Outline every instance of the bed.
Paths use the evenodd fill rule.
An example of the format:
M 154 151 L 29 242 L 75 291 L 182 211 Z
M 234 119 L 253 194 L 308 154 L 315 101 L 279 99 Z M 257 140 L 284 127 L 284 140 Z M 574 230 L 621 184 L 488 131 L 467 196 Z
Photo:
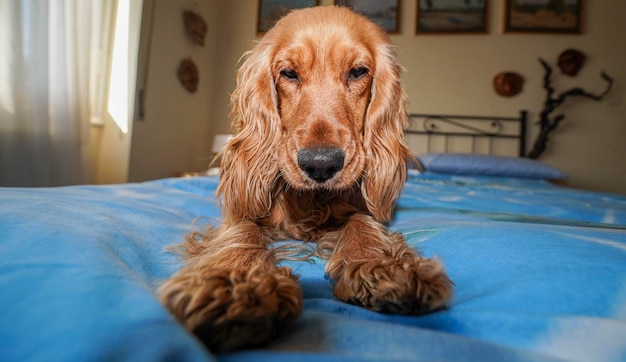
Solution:
M 154 296 L 157 285 L 180 267 L 180 260 L 166 248 L 181 241 L 185 233 L 218 222 L 221 213 L 212 196 L 219 179 L 213 176 L 171 178 L 139 183 L 104 186 L 76 186 L 52 188 L 0 188 L 0 361 L 215 361 L 464 361 L 555 361 L 559 360 L 626 361 L 626 196 L 557 187 L 551 180 L 566 177 L 556 169 L 518 157 L 485 154 L 502 149 L 524 154 L 520 145 L 525 119 L 525 113 L 498 126 L 488 117 L 486 131 L 472 123 L 476 120 L 436 115 L 413 115 L 412 129 L 406 129 L 409 142 L 432 145 L 420 159 L 425 171 L 411 170 L 390 228 L 404 233 L 409 243 L 427 256 L 441 258 L 456 288 L 450 308 L 421 316 L 379 314 L 337 301 L 323 272 L 324 261 L 286 262 L 299 276 L 304 296 L 304 311 L 299 320 L 286 328 L 273 342 L 263 348 L 218 355 L 209 352 L 171 317 Z M 458 124 L 480 129 L 466 141 L 458 141 Z M 517 137 L 496 138 L 496 129 L 518 129 Z M 481 155 L 459 152 L 463 146 Z

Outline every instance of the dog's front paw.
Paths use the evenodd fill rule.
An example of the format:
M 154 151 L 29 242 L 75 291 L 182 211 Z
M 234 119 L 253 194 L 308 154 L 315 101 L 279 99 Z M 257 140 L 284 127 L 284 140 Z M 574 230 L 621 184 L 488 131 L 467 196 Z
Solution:
M 445 307 L 453 295 L 453 284 L 445 273 L 442 265 L 439 261 L 412 256 L 405 256 L 400 258 L 384 257 L 377 259 L 350 262 L 345 265 L 335 284 L 334 293 L 338 299 L 379 312 L 399 314 L 420 314 Z
M 213 351 L 225 351 L 262 344 L 271 338 L 281 324 L 298 316 L 302 308 L 302 293 L 296 278 L 288 268 L 272 268 L 270 272 L 256 268 L 248 269 L 241 268 L 230 270 L 215 269 L 192 271 L 185 270 L 167 281 L 159 290 L 161 301 L 187 328 L 195 334 Z

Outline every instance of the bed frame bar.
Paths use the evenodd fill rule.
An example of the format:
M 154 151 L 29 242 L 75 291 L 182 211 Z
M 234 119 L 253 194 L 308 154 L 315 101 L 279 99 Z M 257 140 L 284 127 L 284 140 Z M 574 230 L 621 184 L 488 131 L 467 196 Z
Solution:
M 430 144 L 432 136 L 443 136 L 445 140 L 447 149 L 447 142 L 449 137 L 470 138 L 473 149 L 477 139 L 487 139 L 489 144 L 490 154 L 494 138 L 497 139 L 505 138 L 518 140 L 518 155 L 525 158 L 526 154 L 527 128 L 526 129 L 527 116 L 527 111 L 521 110 L 518 117 L 477 116 L 471 115 L 457 115 L 423 114 L 417 113 L 409 114 L 410 120 L 409 128 L 405 129 L 405 134 L 427 135 L 428 148 L 430 151 Z M 518 127 L 513 127 L 511 132 L 504 124 L 512 122 L 518 123 Z M 417 124 L 421 121 L 421 127 Z

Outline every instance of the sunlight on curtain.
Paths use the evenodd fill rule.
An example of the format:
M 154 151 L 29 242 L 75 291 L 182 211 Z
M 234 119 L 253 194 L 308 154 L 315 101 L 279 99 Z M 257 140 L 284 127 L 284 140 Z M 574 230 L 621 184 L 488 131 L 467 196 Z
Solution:
M 10 5 L 8 1 L 0 1 L 0 53 L 5 60 L 0 62 L 0 80 L 6 80 L 4 81 L 0 81 L 0 120 L 4 118 L 2 116 L 5 112 L 9 114 L 15 113 L 14 106 L 15 102 L 11 88 L 11 64 L 14 63 L 14 55 L 11 53 L 13 48 L 10 35 L 10 30 L 14 27 L 13 22 L 13 18 Z M 4 130 L 4 126 L 0 130 Z
M 129 95 L 128 85 L 129 69 L 128 59 L 129 43 L 129 0 L 118 0 L 115 28 L 115 32 L 113 50 L 108 101 L 108 109 L 109 113 L 117 125 L 124 134 L 128 133 L 129 117 L 129 107 L 128 103 Z
M 0 89 L 0 186 L 51 186 L 86 183 L 90 183 L 90 120 L 102 119 L 104 89 L 106 78 L 103 73 L 108 67 L 108 35 L 111 26 L 113 1 L 103 0 L 51 0 L 47 1 L 31 0 L 0 0 Z

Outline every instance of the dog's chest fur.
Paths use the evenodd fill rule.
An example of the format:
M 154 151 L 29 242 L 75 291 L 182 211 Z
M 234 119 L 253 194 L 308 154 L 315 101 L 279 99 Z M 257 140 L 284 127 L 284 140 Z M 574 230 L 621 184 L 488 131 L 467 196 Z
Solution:
M 268 225 L 272 225 L 278 228 L 280 233 L 286 233 L 285 237 L 299 240 L 316 242 L 325 233 L 336 230 L 344 226 L 350 216 L 358 212 L 368 212 L 357 184 L 351 189 L 338 191 L 334 190 L 325 190 L 305 191 L 289 189 L 275 195 L 269 216 L 266 221 Z

